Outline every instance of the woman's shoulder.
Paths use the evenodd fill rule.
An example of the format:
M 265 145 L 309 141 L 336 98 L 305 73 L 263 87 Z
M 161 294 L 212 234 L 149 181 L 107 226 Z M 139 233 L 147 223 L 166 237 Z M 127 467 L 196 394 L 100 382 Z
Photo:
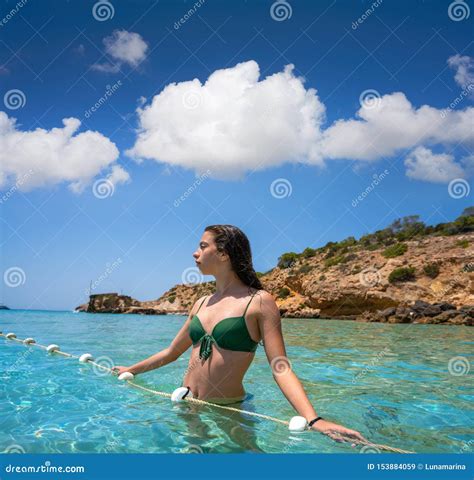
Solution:
M 275 299 L 273 295 L 267 291 L 263 289 L 259 289 L 259 290 L 255 289 L 254 293 L 252 294 L 256 299 L 260 300 L 261 305 L 266 304 L 266 305 L 270 304 L 271 305 L 276 304 Z

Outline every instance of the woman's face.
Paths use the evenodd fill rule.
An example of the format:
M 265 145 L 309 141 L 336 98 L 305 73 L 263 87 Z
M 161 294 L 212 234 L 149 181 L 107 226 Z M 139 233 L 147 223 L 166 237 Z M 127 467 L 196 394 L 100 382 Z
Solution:
M 197 250 L 193 254 L 196 264 L 203 275 L 212 275 L 218 268 L 222 266 L 222 254 L 218 252 L 212 232 L 205 231 L 200 240 Z

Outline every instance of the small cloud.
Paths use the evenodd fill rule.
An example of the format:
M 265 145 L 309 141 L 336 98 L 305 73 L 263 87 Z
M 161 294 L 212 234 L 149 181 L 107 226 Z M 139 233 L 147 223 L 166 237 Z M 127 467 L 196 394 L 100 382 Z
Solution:
M 107 53 L 118 60 L 133 66 L 137 65 L 145 59 L 148 45 L 138 33 L 130 32 L 123 30 L 115 30 L 111 36 L 105 38 L 104 41 Z
M 148 49 L 148 45 L 141 36 L 140 34 L 133 32 L 129 32 L 125 30 L 116 30 L 109 36 L 104 38 L 103 42 L 105 46 L 105 51 L 110 57 L 116 61 L 114 64 L 110 62 L 99 64 L 95 64 L 91 67 L 95 70 L 108 73 L 114 73 L 118 72 L 122 64 L 126 64 L 132 67 L 137 67 L 146 57 L 146 53 Z
M 85 46 L 82 44 L 81 44 L 77 46 L 73 51 L 77 54 L 81 56 L 83 56 L 85 53 Z
M 429 149 L 422 146 L 419 146 L 410 153 L 405 160 L 404 163 L 407 168 L 406 175 L 411 178 L 424 181 L 436 183 L 447 183 L 456 178 L 461 178 L 465 177 L 465 172 L 461 165 L 455 162 L 453 156 L 448 154 L 435 154 Z
M 93 64 L 90 69 L 97 71 L 105 73 L 118 73 L 120 70 L 120 65 L 118 64 L 104 63 L 100 64 Z
M 469 56 L 462 56 L 456 53 L 456 55 L 449 57 L 447 62 L 450 67 L 456 71 L 454 79 L 455 79 L 456 83 L 464 89 L 471 85 L 474 85 L 474 59 Z
M 11 72 L 10 71 L 9 69 L 2 65 L 0 65 L 0 75 L 7 75 Z
M 126 183 L 130 181 L 130 174 L 119 165 L 113 165 L 112 168 L 111 173 L 107 176 L 107 180 L 110 182 L 115 186 L 122 183 Z

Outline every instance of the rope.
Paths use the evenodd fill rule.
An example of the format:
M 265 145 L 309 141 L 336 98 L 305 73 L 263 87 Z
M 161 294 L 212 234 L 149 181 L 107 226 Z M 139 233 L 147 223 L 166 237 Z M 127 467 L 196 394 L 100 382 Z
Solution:
M 288 426 L 289 422 L 271 416 L 227 406 L 209 402 L 203 400 L 190 397 L 185 397 L 183 401 L 201 405 L 206 405 L 229 411 L 237 412 Z M 372 443 L 350 438 L 349 440 L 353 443 L 370 447 L 379 450 L 384 450 L 396 453 L 416 453 L 400 449 L 386 445 Z M 125 380 L 128 384 L 136 388 L 162 397 L 171 398 L 171 393 L 158 391 L 141 385 L 131 380 Z M 48 352 L 48 346 L 37 343 L 34 341 L 30 343 L 24 343 L 24 340 L 6 335 L 0 331 L 0 337 L 29 346 L 36 346 Z M 117 375 L 113 370 L 97 363 L 92 360 L 87 360 L 88 363 L 115 376 Z M 71 359 L 78 359 L 81 357 L 56 349 L 51 352 Z M 341 439 L 345 439 L 340 433 Z

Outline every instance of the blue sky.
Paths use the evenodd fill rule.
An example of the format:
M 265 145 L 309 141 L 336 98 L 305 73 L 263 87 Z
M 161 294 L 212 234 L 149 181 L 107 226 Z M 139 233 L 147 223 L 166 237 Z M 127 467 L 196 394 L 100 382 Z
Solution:
M 1 255 L 2 287 L 0 301 L 13 308 L 71 309 L 87 300 L 87 288 L 92 280 L 95 293 L 117 291 L 142 300 L 153 299 L 184 279 L 194 265 L 192 256 L 205 225 L 221 223 L 237 224 L 250 238 L 256 271 L 270 270 L 280 254 L 371 232 L 404 215 L 418 214 L 429 224 L 452 220 L 471 204 L 470 180 L 473 167 L 472 39 L 473 16 L 467 3 L 433 2 L 289 1 L 189 2 L 91 2 L 53 1 L 18 3 L 10 1 L 0 3 L 0 107 Z

